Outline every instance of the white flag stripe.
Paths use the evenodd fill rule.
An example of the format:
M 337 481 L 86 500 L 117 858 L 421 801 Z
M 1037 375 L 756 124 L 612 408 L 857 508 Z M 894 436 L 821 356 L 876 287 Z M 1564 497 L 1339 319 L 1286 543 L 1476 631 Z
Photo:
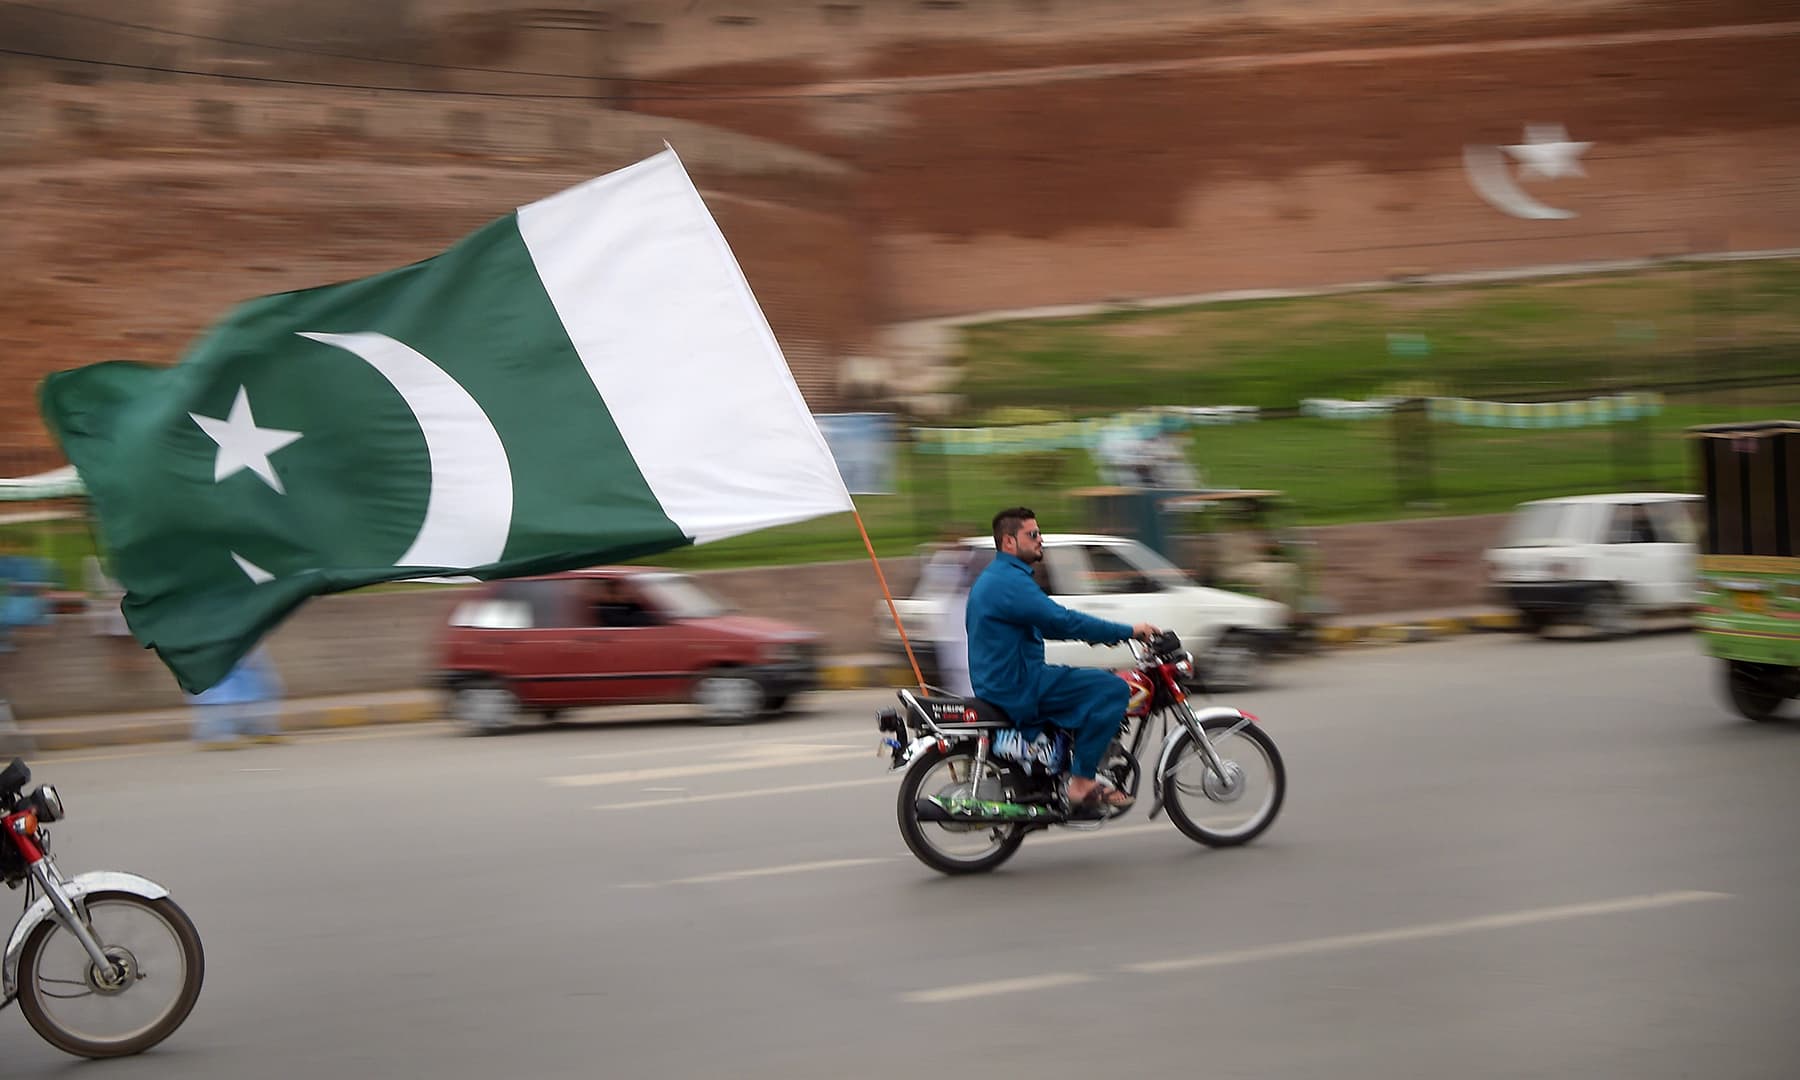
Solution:
M 768 327 L 715 223 L 671 150 L 519 209 L 518 227 L 558 316 L 651 490 L 676 526 L 699 543 L 851 509 L 849 494 Z
M 300 336 L 351 352 L 388 380 L 413 413 L 425 439 L 431 464 L 432 482 L 424 521 L 408 550 L 394 564 L 400 566 L 474 568 L 501 560 L 513 522 L 514 480 L 504 444 L 484 410 L 468 391 L 433 361 L 407 345 L 383 334 L 369 332 L 345 334 L 303 332 Z

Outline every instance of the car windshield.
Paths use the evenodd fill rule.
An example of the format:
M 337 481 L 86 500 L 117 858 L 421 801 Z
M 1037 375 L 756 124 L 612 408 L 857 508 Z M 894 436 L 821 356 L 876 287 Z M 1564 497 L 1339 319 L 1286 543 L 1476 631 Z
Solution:
M 1524 504 L 1515 510 L 1508 524 L 1501 545 L 1505 547 L 1549 546 L 1564 543 L 1586 540 L 1582 526 L 1586 518 L 1579 504 L 1554 502 Z
M 693 579 L 684 575 L 666 574 L 642 575 L 634 579 L 653 604 L 665 617 L 677 619 L 695 619 L 715 617 L 729 613 L 730 607 L 707 592 Z

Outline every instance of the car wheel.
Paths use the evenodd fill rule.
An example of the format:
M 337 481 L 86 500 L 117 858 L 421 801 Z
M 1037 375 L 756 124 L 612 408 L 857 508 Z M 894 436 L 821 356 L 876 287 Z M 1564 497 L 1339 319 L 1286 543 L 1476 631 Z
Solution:
M 764 712 L 771 714 L 779 714 L 789 705 L 790 695 L 786 694 L 768 696 L 764 706 Z
M 519 719 L 521 708 L 518 697 L 497 678 L 469 679 L 452 689 L 448 710 L 449 714 L 465 734 L 476 735 L 494 734 L 514 726 Z
M 765 708 L 765 694 L 763 688 L 754 678 L 730 669 L 714 669 L 701 677 L 695 685 L 694 702 L 701 710 L 703 722 L 723 725 L 744 723 L 758 716 Z
M 1518 614 L 1519 626 L 1524 632 L 1536 635 L 1544 635 L 1555 623 L 1554 617 L 1547 612 L 1539 611 L 1522 611 Z
M 1631 634 L 1635 628 L 1633 614 L 1621 591 L 1614 585 L 1602 585 L 1597 587 L 1589 599 L 1583 614 L 1583 619 L 1594 632 L 1604 638 L 1616 638 Z
M 1224 692 L 1244 691 L 1254 685 L 1262 665 L 1262 653 L 1253 637 L 1241 631 L 1233 630 L 1226 632 L 1205 656 L 1203 664 L 1206 685 L 1209 689 Z

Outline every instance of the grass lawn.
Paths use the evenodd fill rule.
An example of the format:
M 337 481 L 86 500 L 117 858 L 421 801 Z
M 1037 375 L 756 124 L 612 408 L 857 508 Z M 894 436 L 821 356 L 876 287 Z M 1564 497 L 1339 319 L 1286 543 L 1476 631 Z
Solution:
M 1800 260 L 1667 267 L 1638 273 L 1467 286 L 1420 286 L 1333 296 L 1121 311 L 1070 318 L 985 324 L 966 329 L 960 385 L 973 413 L 1019 405 L 1052 406 L 1083 415 L 1161 404 L 1258 406 L 1267 409 L 1293 408 L 1305 397 L 1365 398 L 1392 394 L 1491 397 L 1800 371 Z

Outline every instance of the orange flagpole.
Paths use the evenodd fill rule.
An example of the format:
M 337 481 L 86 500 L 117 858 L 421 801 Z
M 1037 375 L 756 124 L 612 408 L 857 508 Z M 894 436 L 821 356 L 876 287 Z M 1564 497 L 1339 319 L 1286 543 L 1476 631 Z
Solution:
M 925 682 L 905 629 L 898 615 L 896 606 L 873 548 L 871 540 L 859 512 L 853 505 L 852 512 L 860 533 L 872 562 L 883 595 L 900 636 L 901 641 L 914 676 L 920 687 L 921 691 L 925 691 Z

